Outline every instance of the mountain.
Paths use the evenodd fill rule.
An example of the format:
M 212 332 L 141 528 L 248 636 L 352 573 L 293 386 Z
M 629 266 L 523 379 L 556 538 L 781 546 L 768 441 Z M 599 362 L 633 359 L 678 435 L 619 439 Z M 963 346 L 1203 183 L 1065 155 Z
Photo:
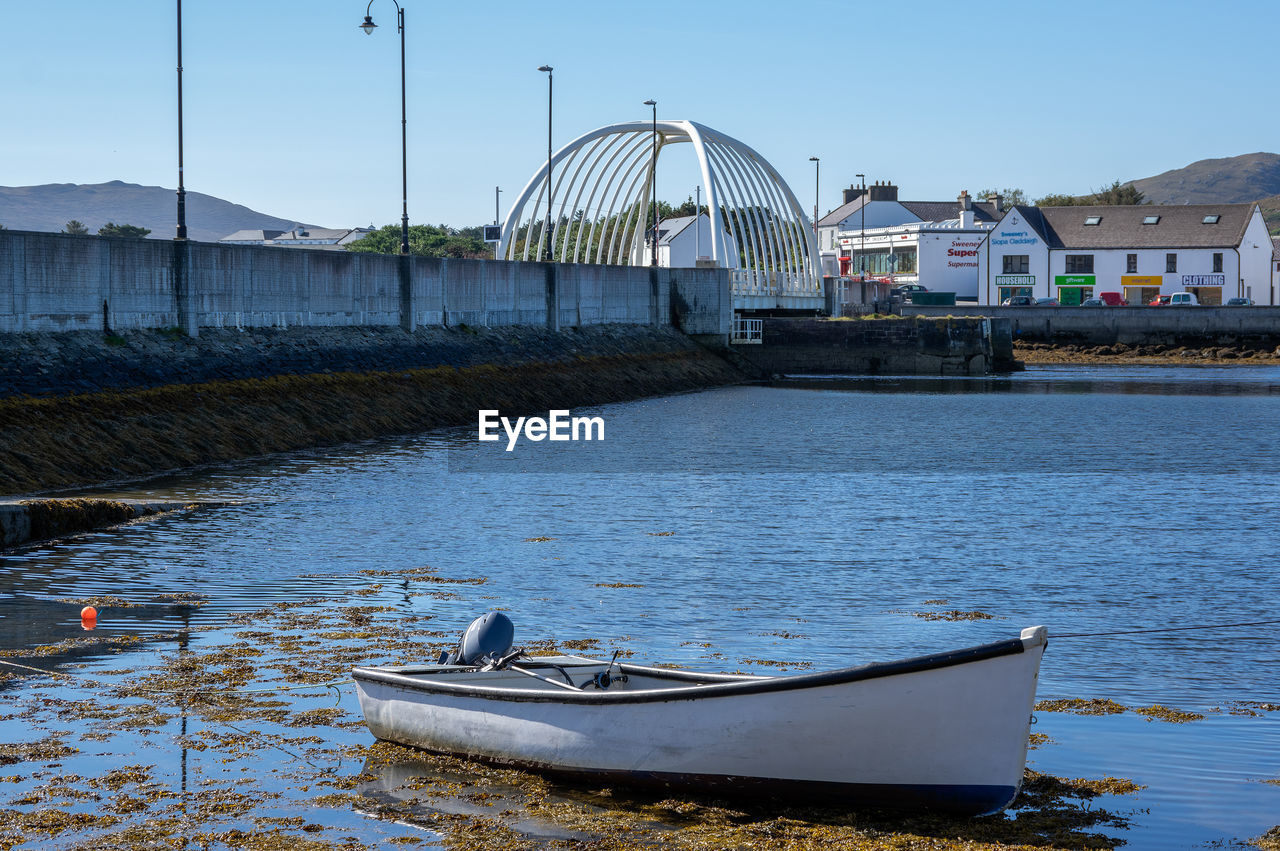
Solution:
M 1129 181 L 1144 194 L 1147 201 L 1157 204 L 1245 203 L 1280 194 L 1280 155 L 1260 152 L 1233 157 L 1203 160 L 1156 176 Z
M 1280 195 L 1275 195 L 1270 197 L 1261 199 L 1258 202 L 1270 233 L 1273 235 L 1280 235 Z
M 21 187 L 0 187 L 0 225 L 15 230 L 60 232 L 69 220 L 79 220 L 93 233 L 108 222 L 137 225 L 151 230 L 150 238 L 172 239 L 176 228 L 176 190 L 112 181 L 100 184 L 51 184 Z M 189 239 L 213 242 L 240 229 L 264 229 L 287 230 L 304 223 L 270 216 L 212 196 L 188 191 L 186 195 L 186 216 Z

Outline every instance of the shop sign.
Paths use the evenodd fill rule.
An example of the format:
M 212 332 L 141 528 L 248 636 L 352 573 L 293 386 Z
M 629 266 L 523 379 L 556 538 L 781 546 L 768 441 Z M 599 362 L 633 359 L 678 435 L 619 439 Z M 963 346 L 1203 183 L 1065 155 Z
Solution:
M 1203 274 L 1201 275 L 1182 275 L 1182 285 L 1184 289 L 1190 287 L 1225 287 L 1225 274 Z
M 995 280 L 996 286 L 1026 286 L 1030 287 L 1035 285 L 1035 275 L 996 275 Z
M 1019 231 L 1006 230 L 998 233 L 993 233 L 990 241 L 992 245 L 1000 246 L 1015 245 L 1034 245 L 1038 243 L 1038 239 L 1025 230 Z
M 1055 277 L 1055 286 L 1062 287 L 1075 287 L 1084 286 L 1091 287 L 1095 286 L 1096 275 L 1060 275 Z
M 1121 277 L 1122 286 L 1127 287 L 1155 287 L 1160 288 L 1163 284 L 1163 280 L 1162 276 L 1156 275 L 1128 275 Z

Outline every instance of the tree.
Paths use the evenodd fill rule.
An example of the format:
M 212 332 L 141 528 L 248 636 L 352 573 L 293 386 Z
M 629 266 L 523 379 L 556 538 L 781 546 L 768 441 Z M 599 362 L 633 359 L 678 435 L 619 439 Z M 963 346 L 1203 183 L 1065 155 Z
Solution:
M 1099 190 L 1095 190 L 1090 203 L 1097 205 L 1141 205 L 1145 203 L 1144 194 L 1131 183 L 1123 184 L 1117 178 L 1110 186 Z
M 1061 194 L 1051 194 L 1035 200 L 1035 205 L 1042 207 L 1071 206 L 1077 206 L 1085 203 L 1080 197 Z
M 89 230 L 80 220 L 70 220 L 65 224 L 63 232 L 70 235 L 89 235 Z
M 1117 179 L 1109 186 L 1096 190 L 1092 194 L 1081 196 L 1074 196 L 1058 194 L 1049 195 L 1036 201 L 1036 206 L 1090 206 L 1141 205 L 1147 203 L 1144 194 L 1131 184 L 1123 184 Z
M 979 193 L 978 197 L 988 201 L 994 201 L 994 196 L 999 195 L 1002 197 L 1002 203 L 1006 208 L 1016 205 L 1025 205 L 1030 202 L 1023 190 L 1019 188 L 1006 188 L 1004 189 L 993 189 L 985 190 Z
M 440 258 L 486 259 L 493 253 L 478 235 L 465 235 L 443 224 L 438 226 L 414 225 L 409 228 L 409 239 L 410 255 Z M 384 226 L 347 245 L 347 250 L 365 253 L 399 254 L 401 245 L 401 226 L 397 224 Z M 468 229 L 473 233 L 480 229 Z
M 143 227 L 126 224 L 117 225 L 109 221 L 106 225 L 99 229 L 98 234 L 102 236 L 123 237 L 142 238 L 150 234 L 151 230 Z

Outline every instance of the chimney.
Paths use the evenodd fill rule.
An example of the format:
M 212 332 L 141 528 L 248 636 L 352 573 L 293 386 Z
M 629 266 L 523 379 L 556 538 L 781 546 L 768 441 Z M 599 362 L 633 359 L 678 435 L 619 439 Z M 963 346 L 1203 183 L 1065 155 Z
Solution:
M 995 193 L 990 200 L 994 203 L 994 211 L 997 216 L 1001 215 L 1004 211 L 1003 204 L 1003 197 L 1000 193 Z
M 876 182 L 873 186 L 869 187 L 869 201 L 898 201 L 898 187 L 886 181 L 884 182 Z
M 971 229 L 974 227 L 976 215 L 973 206 L 972 199 L 966 190 L 962 190 L 957 200 L 959 209 L 958 214 L 959 222 L 961 229 Z
M 850 203 L 860 197 L 863 190 L 857 186 L 851 186 L 847 189 L 843 190 L 843 203 L 846 204 Z

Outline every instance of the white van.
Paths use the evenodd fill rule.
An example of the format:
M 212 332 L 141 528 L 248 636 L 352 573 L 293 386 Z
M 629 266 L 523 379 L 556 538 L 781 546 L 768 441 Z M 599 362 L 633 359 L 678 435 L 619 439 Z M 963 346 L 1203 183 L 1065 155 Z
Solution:
M 1196 295 L 1190 292 L 1178 292 L 1172 294 L 1169 303 L 1170 306 L 1194 306 L 1198 305 L 1198 301 Z

